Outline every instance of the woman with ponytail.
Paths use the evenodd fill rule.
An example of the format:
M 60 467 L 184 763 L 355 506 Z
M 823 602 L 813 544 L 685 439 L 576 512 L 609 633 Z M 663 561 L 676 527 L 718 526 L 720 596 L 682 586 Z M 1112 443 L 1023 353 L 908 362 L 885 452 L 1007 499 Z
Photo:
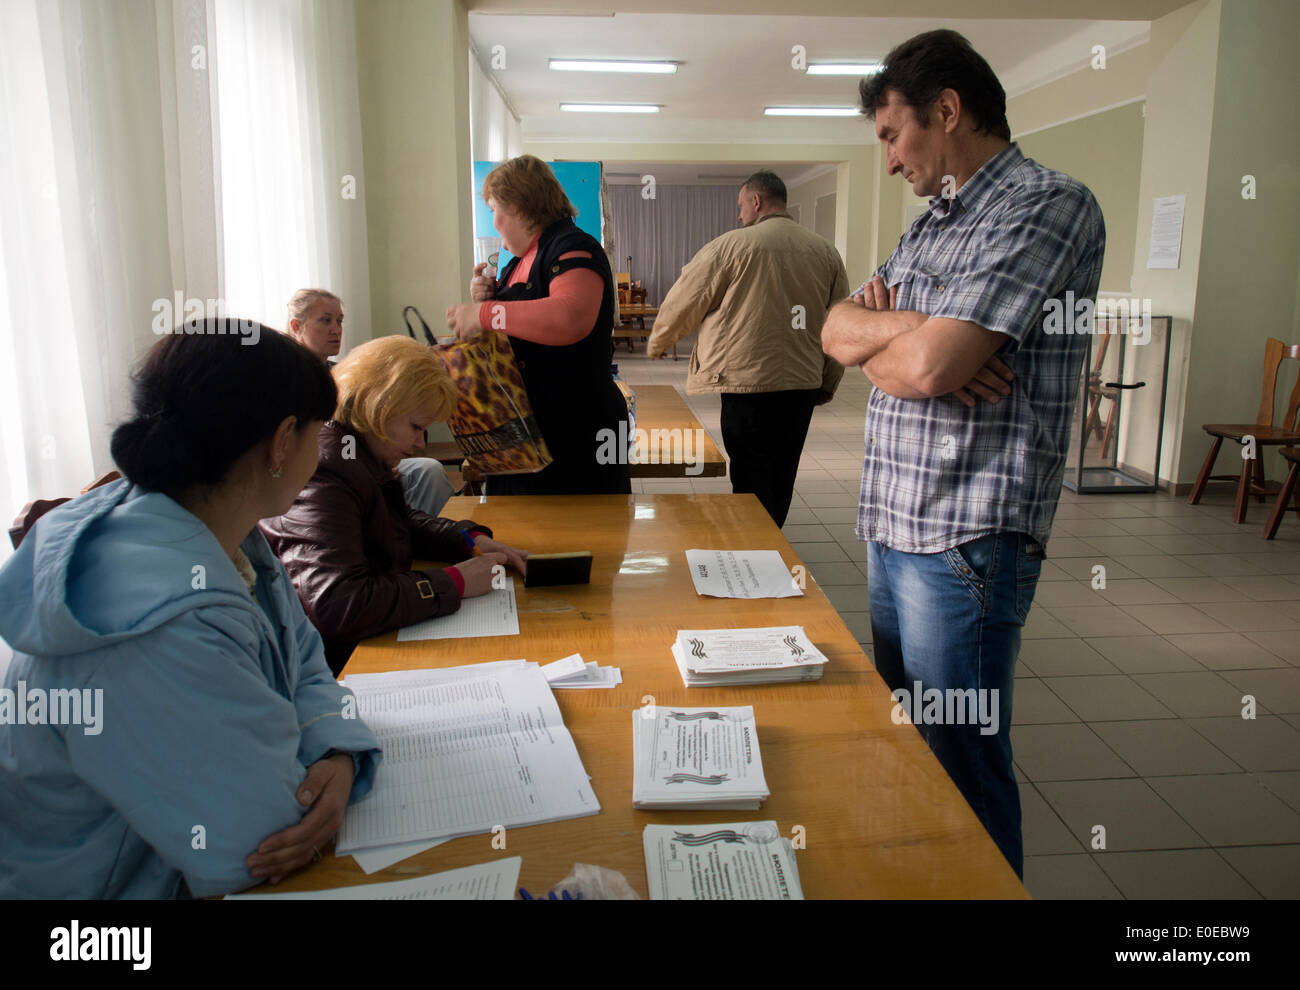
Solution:
M 0 898 L 151 898 L 221 894 L 282 877 L 317 858 L 341 825 L 344 807 L 368 793 L 380 758 L 379 747 L 326 665 L 320 636 L 307 620 L 287 575 L 257 527 L 259 519 L 284 513 L 317 466 L 317 433 L 335 409 L 336 389 L 324 363 L 286 336 L 255 324 L 213 319 L 181 326 L 150 349 L 134 379 L 134 416 L 113 433 L 111 452 L 125 479 L 76 498 L 42 517 L 0 572 L 0 635 L 16 650 L 0 699 L 22 699 L 24 718 L 0 718 Z

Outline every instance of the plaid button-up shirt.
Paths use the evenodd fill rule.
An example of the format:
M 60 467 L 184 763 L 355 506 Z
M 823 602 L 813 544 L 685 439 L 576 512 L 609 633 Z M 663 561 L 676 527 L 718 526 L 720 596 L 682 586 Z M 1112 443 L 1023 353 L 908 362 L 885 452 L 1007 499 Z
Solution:
M 1014 142 L 985 163 L 950 200 L 937 196 L 901 239 L 898 248 L 877 271 L 887 285 L 899 287 L 894 308 L 967 321 L 1008 336 L 997 356 L 1015 372 L 1010 395 L 994 405 L 981 400 L 970 409 L 953 397 L 900 399 L 873 388 L 866 417 L 865 455 L 857 523 L 857 537 L 907 552 L 935 553 L 998 531 L 1023 532 L 1045 543 L 1055 514 L 1086 343 L 1084 333 L 1048 333 L 1043 326 L 1050 299 L 1058 299 L 1067 321 L 1085 298 L 1096 302 L 1106 236 L 1101 212 L 1091 192 L 1078 181 L 1025 158 Z

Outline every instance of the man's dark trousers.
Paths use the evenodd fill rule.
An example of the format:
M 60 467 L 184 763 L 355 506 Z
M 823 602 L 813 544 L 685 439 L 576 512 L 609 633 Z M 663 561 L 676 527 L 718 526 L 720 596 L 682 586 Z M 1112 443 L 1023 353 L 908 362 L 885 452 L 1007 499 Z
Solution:
M 721 428 L 724 445 L 729 458 L 733 493 L 754 493 L 779 528 L 783 526 L 790 506 L 800 458 L 819 389 L 748 393 L 722 393 L 721 398 Z

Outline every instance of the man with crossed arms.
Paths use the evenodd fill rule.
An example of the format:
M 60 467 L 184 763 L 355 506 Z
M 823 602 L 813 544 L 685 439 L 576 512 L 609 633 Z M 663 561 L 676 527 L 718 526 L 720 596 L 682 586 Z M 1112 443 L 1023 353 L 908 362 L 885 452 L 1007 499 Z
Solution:
M 891 691 L 907 690 L 910 714 L 924 711 L 918 690 L 975 692 L 998 718 L 983 725 L 961 716 L 944 725 L 919 717 L 918 729 L 1018 875 L 1023 875 L 1020 806 L 1010 744 L 1012 686 L 1021 633 L 1033 598 L 1058 499 L 1085 347 L 1080 334 L 1048 334 L 1042 323 L 1052 300 L 1096 300 L 1106 237 L 1100 208 L 1085 185 L 1025 158 L 1010 138 L 1003 88 L 986 62 L 959 33 L 944 30 L 921 34 L 892 50 L 879 74 L 861 81 L 862 106 L 886 150 L 889 174 L 900 172 L 918 195 L 934 197 L 890 257 L 851 299 L 832 308 L 823 329 L 823 350 L 844 364 L 860 366 L 874 386 L 868 405 L 857 536 L 868 543 L 868 580 L 875 663 Z

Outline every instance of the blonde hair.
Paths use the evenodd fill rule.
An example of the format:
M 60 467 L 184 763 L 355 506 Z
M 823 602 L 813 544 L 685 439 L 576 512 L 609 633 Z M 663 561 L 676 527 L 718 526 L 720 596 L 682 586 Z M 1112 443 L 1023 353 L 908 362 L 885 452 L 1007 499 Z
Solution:
M 394 418 L 426 406 L 433 414 L 434 421 L 445 421 L 457 408 L 459 392 L 448 376 L 442 363 L 429 348 L 407 337 L 393 335 L 379 338 L 356 347 L 333 368 L 333 375 L 338 391 L 338 402 L 334 419 L 388 442 L 386 427 Z
M 288 318 L 290 322 L 285 328 L 289 330 L 292 320 L 305 321 L 310 310 L 319 303 L 326 300 L 332 300 L 342 305 L 342 301 L 339 296 L 327 290 L 316 288 L 298 289 L 288 302 Z
M 483 200 L 493 199 L 532 224 L 544 230 L 560 220 L 577 216 L 578 212 L 569 200 L 553 171 L 547 163 L 532 155 L 522 155 L 508 160 L 497 166 L 486 176 L 482 189 Z

